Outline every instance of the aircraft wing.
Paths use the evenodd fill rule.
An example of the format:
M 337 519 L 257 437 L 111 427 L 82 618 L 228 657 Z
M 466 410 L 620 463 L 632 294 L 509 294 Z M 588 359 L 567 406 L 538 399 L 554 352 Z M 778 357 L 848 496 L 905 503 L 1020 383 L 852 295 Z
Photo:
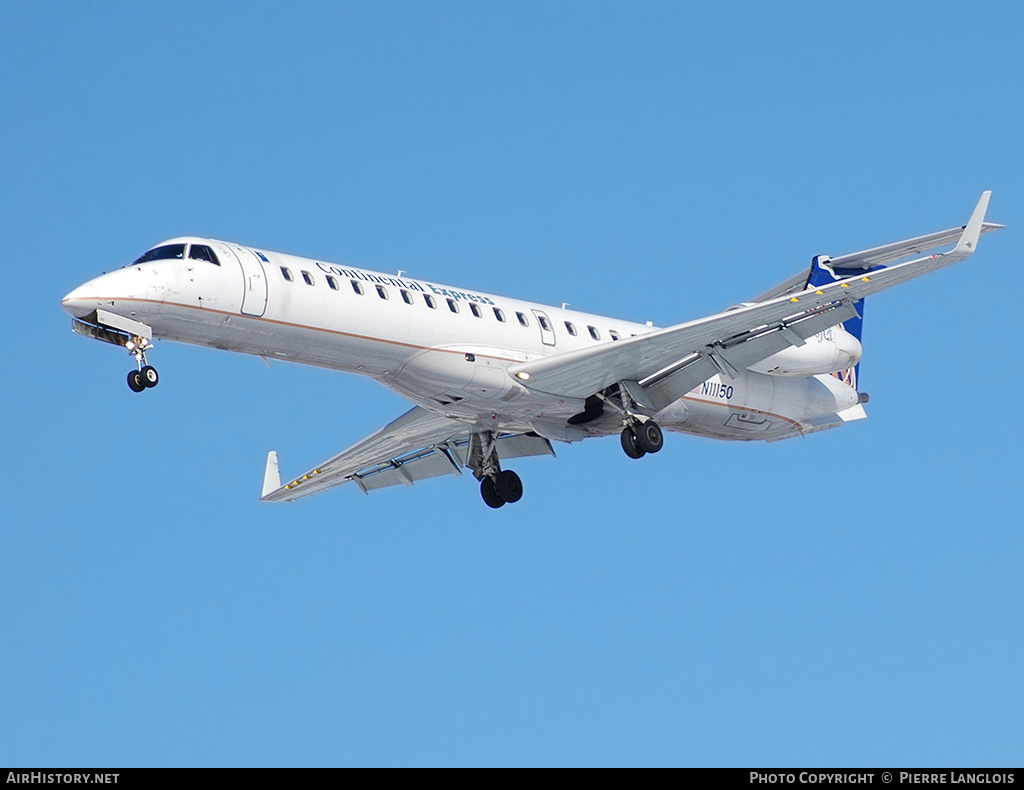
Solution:
M 802 345 L 806 338 L 856 315 L 854 304 L 865 297 L 968 257 L 975 250 L 982 231 L 990 193 L 984 192 L 967 224 L 955 237 L 948 231 L 850 256 L 847 266 L 856 266 L 856 273 L 813 290 L 800 290 L 651 333 L 513 366 L 508 371 L 526 388 L 565 397 L 586 398 L 620 381 L 640 385 L 628 388 L 639 406 L 658 411 L 718 372 L 728 376 L 791 345 Z M 869 272 L 859 268 L 874 266 L 896 254 L 929 243 L 920 240 L 940 237 L 958 244 L 943 255 L 932 255 Z
M 269 452 L 262 501 L 292 501 L 350 481 L 355 482 L 364 492 L 399 484 L 411 485 L 421 480 L 449 474 L 462 475 L 461 467 L 466 465 L 473 440 L 473 427 L 415 406 L 408 412 L 372 435 L 287 483 L 281 484 L 276 451 Z M 526 434 L 501 434 L 494 444 L 500 460 L 532 455 L 555 454 L 549 442 L 539 436 Z
M 967 226 L 962 226 L 874 248 L 829 259 L 829 266 L 839 274 L 855 274 L 859 270 L 866 270 L 885 265 L 909 256 L 922 253 L 957 241 Z M 753 299 L 752 302 L 760 302 L 802 291 L 808 283 L 809 271 L 805 269 L 791 278 Z M 983 222 L 981 228 L 981 234 L 1004 228 L 1002 224 Z

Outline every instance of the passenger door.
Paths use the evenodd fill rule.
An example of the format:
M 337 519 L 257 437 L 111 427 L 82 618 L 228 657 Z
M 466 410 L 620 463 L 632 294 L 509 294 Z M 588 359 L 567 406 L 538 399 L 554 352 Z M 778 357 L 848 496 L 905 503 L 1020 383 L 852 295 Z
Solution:
M 266 310 L 268 291 L 266 273 L 261 261 L 251 250 L 234 245 L 231 249 L 242 268 L 244 288 L 241 307 L 242 314 L 258 317 L 263 316 Z

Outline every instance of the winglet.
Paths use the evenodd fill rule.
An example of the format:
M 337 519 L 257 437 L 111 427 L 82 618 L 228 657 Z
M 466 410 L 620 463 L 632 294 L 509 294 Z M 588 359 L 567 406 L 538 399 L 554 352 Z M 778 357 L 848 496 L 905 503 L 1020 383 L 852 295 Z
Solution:
M 981 232 L 990 197 L 992 191 L 984 191 L 981 196 L 967 224 L 953 253 L 963 257 L 966 257 L 975 251 Z
M 276 451 L 270 451 L 268 454 L 265 476 L 261 498 L 265 498 L 271 493 L 281 487 L 278 458 Z

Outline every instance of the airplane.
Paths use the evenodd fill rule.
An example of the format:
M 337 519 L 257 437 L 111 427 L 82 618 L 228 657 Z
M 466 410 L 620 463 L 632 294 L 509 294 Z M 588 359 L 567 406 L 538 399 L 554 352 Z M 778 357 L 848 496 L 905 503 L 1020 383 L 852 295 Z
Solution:
M 710 316 L 664 328 L 448 286 L 398 273 L 393 275 L 206 238 L 180 237 L 162 242 L 125 267 L 84 283 L 62 299 L 76 333 L 125 348 L 135 360 L 127 385 L 140 393 L 159 384 L 159 375 L 148 359 L 158 338 L 368 375 L 414 402 L 413 408 L 369 437 L 283 484 L 276 450 L 268 454 L 261 500 L 290 502 L 350 481 L 364 492 L 470 470 L 491 509 L 521 500 L 523 481 L 506 464 L 517 457 L 554 455 L 553 443 L 618 434 L 625 454 L 634 460 L 662 450 L 665 430 L 726 440 L 776 440 L 815 433 L 866 417 L 859 379 L 864 300 L 872 294 L 969 257 L 983 234 L 1005 226 L 984 221 L 991 193 L 985 191 L 966 225 L 842 256 L 816 255 L 808 268 L 756 298 Z M 905 260 L 950 244 L 949 251 Z

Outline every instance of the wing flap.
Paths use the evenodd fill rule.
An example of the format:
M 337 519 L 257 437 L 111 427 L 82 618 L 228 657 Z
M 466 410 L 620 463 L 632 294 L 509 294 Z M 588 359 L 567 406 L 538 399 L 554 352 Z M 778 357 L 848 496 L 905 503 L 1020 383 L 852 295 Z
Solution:
M 363 476 L 357 476 L 356 479 L 362 489 L 367 492 L 381 488 L 404 484 L 411 485 L 411 483 L 405 475 L 401 466 L 396 466 L 381 470 L 374 473 Z
M 548 439 L 536 435 L 522 434 L 513 434 L 500 437 L 496 443 L 496 449 L 500 460 L 505 460 L 522 457 L 542 455 L 556 455 Z

